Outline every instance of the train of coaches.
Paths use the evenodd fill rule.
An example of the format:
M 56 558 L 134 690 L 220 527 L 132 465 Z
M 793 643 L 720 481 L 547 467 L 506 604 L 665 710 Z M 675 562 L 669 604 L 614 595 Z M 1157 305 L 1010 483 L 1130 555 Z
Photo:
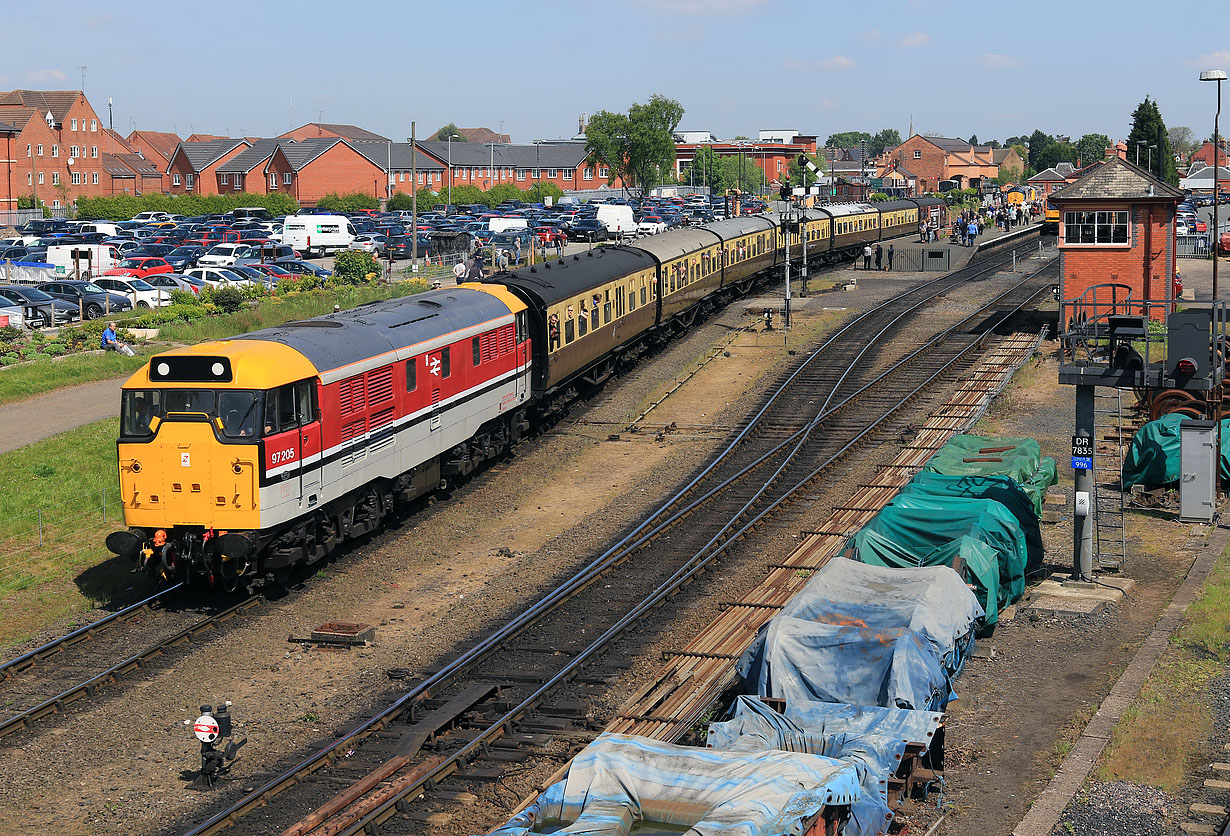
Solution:
M 489 277 L 485 282 L 440 289 L 157 355 L 123 386 L 118 461 L 125 525 L 106 539 L 109 548 L 159 577 L 201 580 L 215 587 L 253 586 L 284 580 L 294 566 L 322 560 L 346 540 L 374 531 L 396 509 L 463 478 L 507 450 L 534 427 L 546 425 L 577 398 L 683 330 L 719 304 L 749 292 L 758 282 L 779 274 L 787 256 L 816 265 L 850 259 L 870 242 L 917 234 L 920 221 L 945 217 L 943 200 L 922 198 L 874 204 L 840 204 L 809 209 L 794 223 L 774 213 L 734 218 L 654 235 L 631 246 L 603 247 Z

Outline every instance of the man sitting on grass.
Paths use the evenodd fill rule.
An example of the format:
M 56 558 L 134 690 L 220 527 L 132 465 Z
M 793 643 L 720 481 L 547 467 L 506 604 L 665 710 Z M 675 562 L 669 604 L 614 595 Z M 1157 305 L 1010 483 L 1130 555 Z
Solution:
M 136 353 L 127 344 L 118 340 L 115 322 L 109 322 L 106 329 L 102 332 L 101 339 L 101 349 L 115 351 L 126 356 L 132 356 Z

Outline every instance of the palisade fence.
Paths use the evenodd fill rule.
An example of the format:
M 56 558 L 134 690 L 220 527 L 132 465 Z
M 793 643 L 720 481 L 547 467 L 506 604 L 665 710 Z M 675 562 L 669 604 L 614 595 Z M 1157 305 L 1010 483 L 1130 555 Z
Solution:
M 0 537 L 0 584 L 11 580 L 13 576 L 37 571 L 36 563 L 49 561 L 79 553 L 92 547 L 103 548 L 103 540 L 108 532 L 124 527 L 119 488 L 106 488 L 98 492 L 60 504 L 45 506 L 29 512 L 8 517 L 4 532 Z
M 44 219 L 44 212 L 40 209 L 19 209 L 17 210 L 0 210 L 0 228 L 13 227 L 19 227 L 31 220 Z M 67 218 L 69 212 L 65 209 L 50 209 L 52 218 Z

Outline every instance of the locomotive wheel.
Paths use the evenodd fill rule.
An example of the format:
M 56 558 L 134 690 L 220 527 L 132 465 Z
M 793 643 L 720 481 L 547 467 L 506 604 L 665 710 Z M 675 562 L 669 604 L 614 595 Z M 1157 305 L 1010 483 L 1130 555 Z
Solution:
M 1169 389 L 1158 393 L 1151 399 L 1149 412 L 1151 420 L 1156 420 L 1167 414 L 1178 413 L 1201 419 L 1204 414 L 1204 403 L 1191 393 L 1183 390 Z

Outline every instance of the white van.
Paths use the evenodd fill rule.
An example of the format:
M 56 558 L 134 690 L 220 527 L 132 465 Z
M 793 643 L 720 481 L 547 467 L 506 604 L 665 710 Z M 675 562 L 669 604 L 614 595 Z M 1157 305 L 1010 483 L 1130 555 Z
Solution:
M 621 233 L 627 237 L 634 237 L 637 233 L 637 224 L 634 219 L 632 207 L 624 205 L 602 204 L 597 206 L 596 219 L 604 224 L 609 234 L 613 237 Z
M 80 233 L 100 233 L 109 237 L 113 237 L 117 236 L 119 230 L 116 224 L 99 221 L 97 222 L 87 222 L 80 225 Z
M 521 217 L 494 217 L 489 220 L 489 229 L 494 233 L 504 232 L 510 230 L 515 230 L 528 229 L 528 219 Z
M 52 245 L 48 247 L 45 260 L 57 268 L 56 274 L 86 280 L 104 273 L 116 267 L 123 257 L 114 246 L 106 244 L 77 244 Z
M 311 214 L 286 217 L 283 228 L 282 243 L 311 257 L 346 249 L 352 242 L 357 233 L 347 217 L 338 215 Z

